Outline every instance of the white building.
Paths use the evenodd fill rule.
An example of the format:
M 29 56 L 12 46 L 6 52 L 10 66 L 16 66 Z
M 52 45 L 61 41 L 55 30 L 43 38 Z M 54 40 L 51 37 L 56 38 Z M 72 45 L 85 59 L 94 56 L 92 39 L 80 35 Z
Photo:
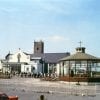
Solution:
M 9 72 L 14 73 L 12 72 L 23 73 L 35 73 L 33 74 L 41 73 L 45 74 L 49 73 L 52 74 L 50 73 L 55 73 L 59 74 L 58 67 L 57 62 L 58 64 L 59 59 L 63 58 L 64 57 L 69 56 L 70 54 L 69 52 L 65 53 L 44 53 L 44 44 L 41 40 L 40 42 L 34 42 L 34 53 L 30 54 L 20 51 L 22 50 L 20 49 L 16 52 L 14 54 L 8 53 L 5 58 L 5 60 L 2 60 L 1 66 L 3 70 L 3 72 Z
M 9 72 L 14 73 L 12 72 L 21 73 L 35 73 L 42 72 L 42 65 L 43 64 L 39 63 L 39 60 L 42 58 L 37 58 L 33 59 L 33 57 L 31 60 L 30 55 L 30 54 L 25 53 L 20 50 L 22 49 L 20 49 L 15 53 L 13 54 L 9 53 L 6 55 L 5 60 L 2 61 L 2 66 L 4 71 L 2 72 Z
M 0 72 L 2 72 L 2 64 L 1 61 L 3 60 L 0 60 Z

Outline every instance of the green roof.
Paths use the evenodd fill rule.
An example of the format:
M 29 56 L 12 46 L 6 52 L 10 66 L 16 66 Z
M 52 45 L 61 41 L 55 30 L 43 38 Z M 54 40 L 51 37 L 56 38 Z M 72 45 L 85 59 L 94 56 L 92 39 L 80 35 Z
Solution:
M 86 53 L 78 52 L 77 53 L 67 57 L 65 57 L 61 59 L 60 60 L 60 61 L 64 61 L 75 60 L 93 60 L 100 61 L 100 58 L 96 57 Z

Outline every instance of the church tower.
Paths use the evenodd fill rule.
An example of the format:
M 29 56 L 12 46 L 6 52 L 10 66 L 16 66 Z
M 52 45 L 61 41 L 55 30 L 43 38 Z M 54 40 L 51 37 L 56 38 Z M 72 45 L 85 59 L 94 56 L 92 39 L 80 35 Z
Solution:
M 34 41 L 34 54 L 39 53 L 44 53 L 44 42 L 42 41 Z

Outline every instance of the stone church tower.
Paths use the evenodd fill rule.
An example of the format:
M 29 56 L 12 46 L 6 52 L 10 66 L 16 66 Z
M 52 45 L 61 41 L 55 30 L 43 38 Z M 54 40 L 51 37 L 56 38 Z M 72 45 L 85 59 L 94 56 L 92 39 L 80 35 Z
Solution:
M 35 41 L 34 42 L 34 54 L 39 53 L 44 53 L 44 42 L 42 41 L 37 41 L 39 42 Z

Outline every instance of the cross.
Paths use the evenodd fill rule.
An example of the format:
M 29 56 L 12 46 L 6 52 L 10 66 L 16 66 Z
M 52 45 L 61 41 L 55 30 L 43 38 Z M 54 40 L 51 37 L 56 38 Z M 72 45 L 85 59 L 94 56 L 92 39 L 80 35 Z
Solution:
M 81 48 L 82 41 L 79 42 Z

